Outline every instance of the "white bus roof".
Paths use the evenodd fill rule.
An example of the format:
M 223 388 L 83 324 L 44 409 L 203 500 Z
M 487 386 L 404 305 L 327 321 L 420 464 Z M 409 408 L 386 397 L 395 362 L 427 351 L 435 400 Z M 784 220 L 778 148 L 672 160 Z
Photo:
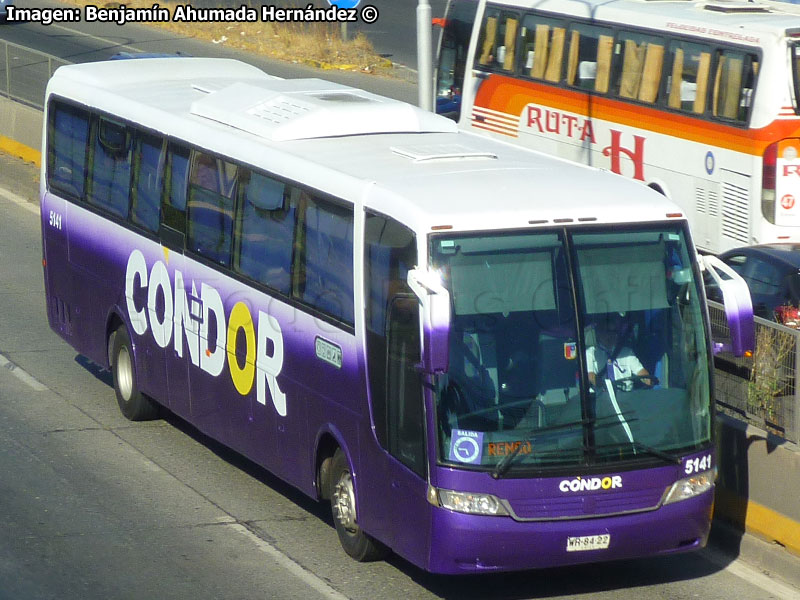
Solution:
M 421 232 L 444 226 L 457 230 L 509 229 L 560 223 L 657 221 L 681 212 L 679 208 L 659 194 L 632 180 L 457 130 L 454 122 L 410 105 L 353 88 L 316 79 L 283 80 L 228 59 L 158 58 L 65 66 L 58 69 L 48 85 L 48 95 L 58 95 L 215 153 L 395 217 Z
M 601 21 L 629 24 L 663 31 L 678 30 L 685 34 L 723 41 L 756 45 L 762 44 L 764 36 L 785 36 L 788 29 L 800 29 L 800 7 L 787 2 L 768 0 L 709 0 L 703 1 L 687 0 L 583 0 L 502 0 L 495 4 L 593 18 Z

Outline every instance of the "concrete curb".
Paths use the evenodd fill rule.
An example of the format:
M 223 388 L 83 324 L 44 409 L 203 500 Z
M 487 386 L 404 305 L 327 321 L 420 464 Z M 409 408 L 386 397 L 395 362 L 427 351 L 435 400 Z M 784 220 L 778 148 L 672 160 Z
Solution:
M 727 415 L 718 414 L 716 418 L 719 477 L 716 490 L 715 518 L 732 524 L 737 528 L 762 538 L 769 542 L 776 542 L 800 558 L 800 505 L 798 493 L 800 489 L 800 449 L 794 444 Z
M 778 543 L 771 543 L 745 532 L 734 526 L 723 521 L 715 520 L 713 524 L 709 541 L 709 549 L 716 552 L 729 561 L 740 559 L 762 572 L 769 575 L 775 575 L 788 584 L 800 589 L 800 569 L 798 565 L 799 560 L 797 556 L 788 551 Z
M 27 154 L 31 149 L 38 154 L 37 148 L 41 147 L 42 133 L 42 123 L 43 115 L 42 110 L 16 102 L 0 95 L 0 133 L 2 133 L 3 147 L 9 153 L 27 160 L 32 158 Z
M 41 166 L 41 152 L 0 134 L 0 151 L 4 152 L 7 154 L 34 164 L 38 167 Z
M 800 560 L 800 523 L 781 514 L 752 500 L 745 500 L 726 489 L 718 486 L 715 499 L 715 519 L 731 527 L 735 528 L 744 526 L 745 531 L 757 537 L 786 549 Z M 744 523 L 738 516 L 745 514 Z

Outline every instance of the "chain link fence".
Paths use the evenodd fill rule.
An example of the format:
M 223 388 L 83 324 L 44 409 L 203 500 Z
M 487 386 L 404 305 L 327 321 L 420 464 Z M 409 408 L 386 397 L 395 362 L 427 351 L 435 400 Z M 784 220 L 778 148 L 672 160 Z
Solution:
M 6 41 L 0 41 L 0 95 L 35 108 L 43 109 L 45 91 L 48 80 L 57 67 L 71 63 L 69 61 Z
M 798 346 L 800 348 L 800 331 L 779 324 L 759 317 L 755 317 L 756 346 L 752 357 L 736 357 L 724 352 L 715 356 L 715 396 L 718 410 L 745 421 L 794 443 L 800 443 L 800 402 L 798 395 L 797 377 L 800 370 Z M 709 301 L 709 311 L 713 340 L 726 342 L 730 337 L 723 305 Z

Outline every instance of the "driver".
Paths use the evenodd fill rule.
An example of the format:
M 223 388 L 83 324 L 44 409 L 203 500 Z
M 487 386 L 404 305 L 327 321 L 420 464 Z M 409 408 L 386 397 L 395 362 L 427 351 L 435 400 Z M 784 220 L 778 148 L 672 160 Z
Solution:
M 630 348 L 624 345 L 624 324 L 621 316 L 617 313 L 612 313 L 591 326 L 594 330 L 596 344 L 587 346 L 586 354 L 588 375 L 591 386 L 596 387 L 598 375 L 603 376 L 612 381 L 626 381 L 625 389 L 629 392 L 633 387 L 633 379 L 635 375 L 645 386 L 652 386 L 654 382 L 650 379 L 650 374 Z

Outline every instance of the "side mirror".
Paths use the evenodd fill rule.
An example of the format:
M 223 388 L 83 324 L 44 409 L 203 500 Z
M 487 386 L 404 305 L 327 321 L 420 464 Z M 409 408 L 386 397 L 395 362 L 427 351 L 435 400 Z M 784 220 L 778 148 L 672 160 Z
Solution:
M 707 271 L 718 287 L 720 291 L 731 336 L 731 348 L 720 347 L 720 349 L 730 350 L 736 356 L 741 356 L 754 350 L 755 342 L 754 323 L 752 302 L 749 289 L 745 281 L 729 266 L 715 256 L 707 255 L 700 257 L 701 266 Z
M 443 286 L 439 274 L 426 269 L 416 268 L 409 271 L 407 277 L 407 282 L 418 299 L 422 308 L 423 332 L 422 367 L 425 372 L 432 374 L 447 372 L 449 364 L 450 295 L 447 289 Z

